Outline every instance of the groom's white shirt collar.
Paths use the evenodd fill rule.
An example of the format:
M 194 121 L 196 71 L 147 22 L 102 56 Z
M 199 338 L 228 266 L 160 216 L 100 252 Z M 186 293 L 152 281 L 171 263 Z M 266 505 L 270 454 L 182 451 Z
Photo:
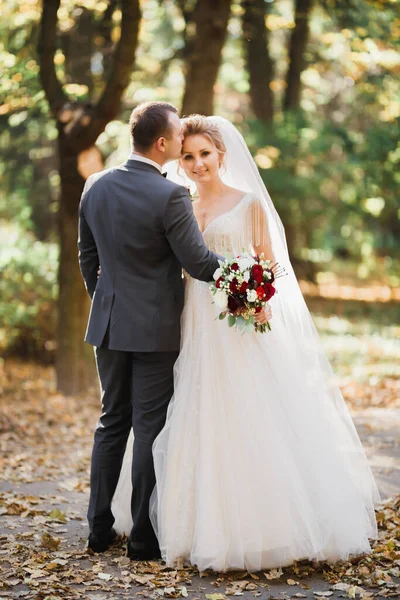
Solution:
M 128 160 L 134 160 L 152 165 L 156 168 L 162 173 L 162 167 L 156 162 L 146 157 L 133 153 L 131 153 L 128 158 Z

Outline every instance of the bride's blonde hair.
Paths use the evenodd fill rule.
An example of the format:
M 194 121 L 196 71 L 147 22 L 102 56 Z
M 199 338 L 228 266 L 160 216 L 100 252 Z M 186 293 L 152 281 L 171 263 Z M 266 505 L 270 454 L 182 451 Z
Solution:
M 226 153 L 226 147 L 224 143 L 222 135 L 217 125 L 213 123 L 206 116 L 199 114 L 193 114 L 181 120 L 183 139 L 193 135 L 202 135 L 208 138 L 215 146 L 220 156 L 220 166 L 221 166 Z

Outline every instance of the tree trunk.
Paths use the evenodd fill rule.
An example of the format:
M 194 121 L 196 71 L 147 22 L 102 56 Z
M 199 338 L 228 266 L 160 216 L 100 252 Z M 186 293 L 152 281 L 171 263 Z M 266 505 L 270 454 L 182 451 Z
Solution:
M 49 240 L 51 236 L 55 231 L 56 225 L 56 217 L 54 213 L 50 208 L 53 201 L 52 187 L 50 181 L 50 173 L 57 168 L 57 160 L 54 154 L 56 148 L 54 143 L 53 153 L 51 156 L 36 160 L 33 164 L 32 180 L 30 186 L 31 197 L 30 202 L 32 212 L 31 217 L 34 227 L 34 232 L 37 238 L 42 241 Z
M 93 80 L 91 70 L 91 61 L 95 48 L 94 39 L 96 32 L 97 23 L 94 19 L 92 11 L 82 6 L 76 6 L 72 13 L 75 20 L 75 24 L 70 31 L 64 32 L 61 38 L 63 51 L 65 56 L 65 68 L 67 76 L 69 82 L 87 86 L 90 94 L 92 92 Z
M 65 394 L 75 394 L 95 383 L 96 378 L 92 351 L 89 356 L 83 340 L 86 326 L 90 301 L 80 274 L 77 257 L 78 205 L 84 184 L 84 180 L 79 173 L 77 167 L 77 156 L 70 150 L 63 134 L 60 131 L 59 149 L 61 188 L 61 197 L 59 215 L 60 252 L 59 271 L 59 289 L 56 368 L 57 378 L 57 387 Z
M 122 94 L 129 84 L 133 68 L 141 16 L 139 0 L 118 0 L 121 11 L 120 39 L 113 47 L 111 60 L 112 64 L 102 94 L 97 103 L 71 101 L 58 78 L 54 59 L 57 47 L 58 33 L 57 23 L 60 0 L 47 0 L 42 3 L 42 12 L 38 48 L 41 81 L 53 116 L 56 120 L 59 134 L 58 142 L 61 191 L 59 218 L 60 246 L 58 327 L 57 338 L 58 345 L 56 365 L 58 388 L 63 394 L 72 394 L 83 391 L 95 381 L 93 361 L 86 358 L 92 354 L 90 347 L 82 343 L 87 319 L 89 300 L 79 271 L 77 243 L 78 227 L 78 206 L 85 181 L 78 169 L 78 157 L 85 151 L 92 149 L 98 137 L 103 131 L 108 122 L 116 118 L 120 109 Z M 73 67 L 74 75 L 82 83 L 82 65 L 88 64 L 88 56 L 83 57 L 83 63 L 75 56 Z M 93 34 L 90 15 L 85 13 L 85 19 L 82 23 L 83 36 L 88 29 L 89 39 Z M 110 0 L 106 7 L 105 20 L 110 23 L 117 2 Z M 88 86 L 91 90 L 91 82 L 87 79 Z
M 191 50 L 186 61 L 185 69 L 186 81 L 181 113 L 187 115 L 194 113 L 209 115 L 213 114 L 213 107 L 214 87 L 217 77 L 222 57 L 222 51 L 226 36 L 230 12 L 231 0 L 198 0 L 194 10 L 187 25 L 188 36 L 187 41 Z
M 296 0 L 295 13 L 295 26 L 292 32 L 289 45 L 289 66 L 287 76 L 287 86 L 284 101 L 284 111 L 297 110 L 300 104 L 301 86 L 301 74 L 306 65 L 305 56 L 305 51 L 309 36 L 309 23 L 312 4 L 312 0 Z
M 243 30 L 243 37 L 247 68 L 249 74 L 250 86 L 250 95 L 253 111 L 257 119 L 267 124 L 273 121 L 273 94 L 270 86 L 273 76 L 273 62 L 269 52 L 269 31 L 266 27 L 265 22 L 266 9 L 272 5 L 267 3 L 263 0 L 243 0 L 242 4 L 244 11 L 242 22 Z

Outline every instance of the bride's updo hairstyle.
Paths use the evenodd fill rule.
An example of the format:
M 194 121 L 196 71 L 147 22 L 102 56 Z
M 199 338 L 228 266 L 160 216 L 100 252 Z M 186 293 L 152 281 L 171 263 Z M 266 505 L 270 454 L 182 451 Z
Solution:
M 220 156 L 220 167 L 222 166 L 226 151 L 226 147 L 224 143 L 222 135 L 217 125 L 213 123 L 208 117 L 198 114 L 194 114 L 182 119 L 182 130 L 183 138 L 185 139 L 190 136 L 197 135 L 202 135 L 208 138 L 215 146 Z

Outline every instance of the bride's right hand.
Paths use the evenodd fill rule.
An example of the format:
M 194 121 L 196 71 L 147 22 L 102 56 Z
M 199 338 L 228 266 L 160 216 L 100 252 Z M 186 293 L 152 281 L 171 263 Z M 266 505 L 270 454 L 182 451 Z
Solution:
M 272 318 L 272 310 L 269 304 L 267 303 L 264 308 L 261 312 L 255 315 L 255 321 L 260 324 L 264 324 L 271 320 Z

